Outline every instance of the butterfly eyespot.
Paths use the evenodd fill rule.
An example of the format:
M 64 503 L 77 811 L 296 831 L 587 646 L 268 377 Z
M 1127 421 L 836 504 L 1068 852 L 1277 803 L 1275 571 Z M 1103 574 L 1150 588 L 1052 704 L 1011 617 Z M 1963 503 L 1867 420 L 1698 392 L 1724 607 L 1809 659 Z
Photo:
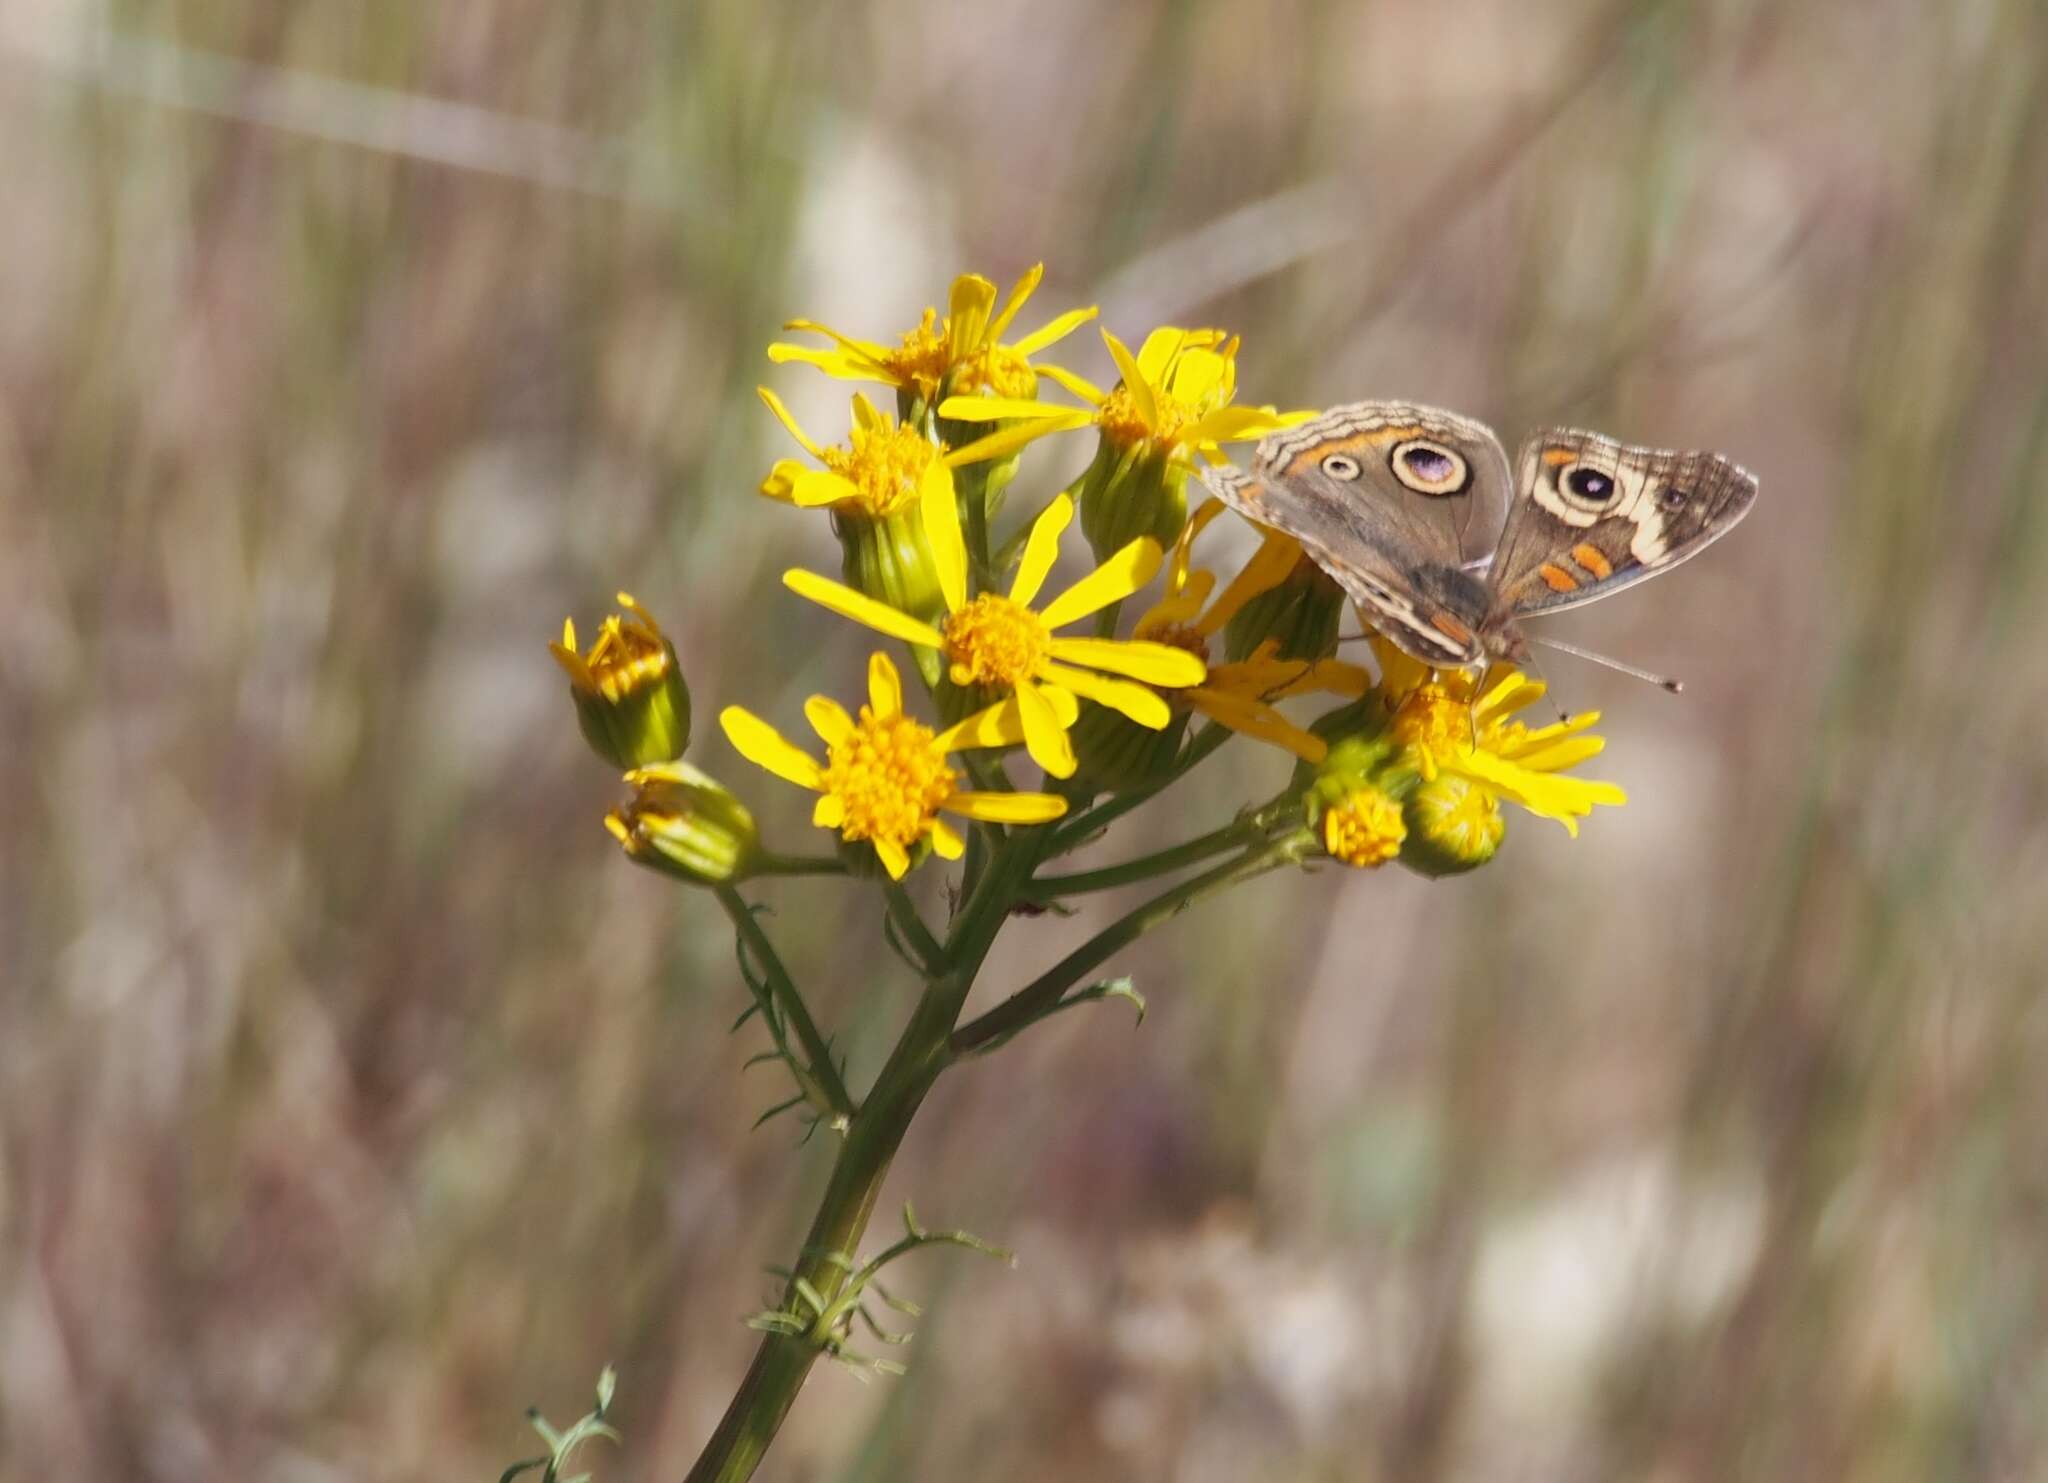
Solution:
M 1354 458 L 1346 454 L 1334 453 L 1324 457 L 1321 463 L 1322 471 L 1330 477 L 1345 481 L 1357 480 L 1362 472 L 1361 464 Z
M 1440 497 L 1462 493 L 1469 483 L 1470 471 L 1466 460 L 1454 451 L 1432 440 L 1412 439 L 1396 445 L 1388 458 L 1391 471 L 1404 486 L 1421 494 Z
M 1690 492 L 1675 486 L 1667 486 L 1658 494 L 1659 502 L 1664 509 L 1674 511 L 1682 508 L 1690 501 Z
M 1590 506 L 1603 506 L 1612 502 L 1618 488 L 1612 475 L 1580 464 L 1563 475 L 1562 484 L 1567 493 L 1576 499 Z

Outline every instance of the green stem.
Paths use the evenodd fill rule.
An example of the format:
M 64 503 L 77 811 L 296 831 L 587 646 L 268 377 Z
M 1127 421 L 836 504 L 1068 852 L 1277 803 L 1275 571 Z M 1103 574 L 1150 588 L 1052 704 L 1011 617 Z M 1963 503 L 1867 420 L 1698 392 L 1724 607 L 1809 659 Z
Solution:
M 1147 880 L 1228 851 L 1257 837 L 1261 830 L 1255 822 L 1243 819 L 1181 844 L 1109 866 L 1034 880 L 1026 886 L 1027 900 L 1042 901 L 1106 890 Z
M 837 856 L 791 856 L 763 850 L 754 862 L 756 875 L 782 877 L 844 875 L 848 872 L 845 862 Z
M 752 909 L 733 886 L 721 884 L 716 892 L 737 933 L 767 974 L 773 992 L 788 1023 L 794 1027 L 809 1064 L 806 1069 L 829 1104 L 823 1111 L 837 1117 L 850 1117 L 856 1108 L 831 1056 L 829 1046 L 817 1028 L 798 989 Z
M 1121 920 L 999 1008 L 955 1031 L 964 1000 L 1025 882 L 1054 846 L 1051 830 L 1015 830 L 993 839 L 983 876 L 954 921 L 941 954 L 944 970 L 933 977 L 866 1099 L 854 1114 L 783 1300 L 788 1306 L 801 1279 L 829 1305 L 855 1273 L 856 1251 L 876 1207 L 885 1177 L 911 1121 L 939 1076 L 961 1053 L 1029 1022 L 1044 1002 L 1056 1003 L 1072 981 L 1143 932 L 1205 893 L 1254 874 L 1297 852 L 1308 835 L 1300 830 L 1181 885 Z M 765 1334 L 749 1370 L 685 1483 L 744 1483 L 756 1470 L 822 1350 L 801 1337 Z M 752 920 L 734 894 L 727 910 Z
M 943 949 L 927 927 L 900 881 L 886 880 L 884 886 L 888 914 L 911 952 L 916 955 L 923 972 L 929 974 L 938 971 L 943 958 Z
M 1298 827 L 1186 881 L 1174 885 L 1117 920 L 1001 1004 L 958 1029 L 951 1039 L 955 1054 L 966 1054 L 993 1040 L 1012 1034 L 1054 1009 L 1069 988 L 1131 942 L 1176 915 L 1202 897 L 1227 888 L 1291 860 L 1298 859 L 1314 842 L 1313 831 Z
M 1043 841 L 1026 834 L 1002 839 L 980 885 L 961 912 L 942 952 L 947 970 L 932 979 L 869 1094 L 853 1117 L 785 1295 L 786 1306 L 801 1278 L 830 1304 L 849 1280 L 858 1246 L 873 1213 L 889 1166 L 914 1115 L 937 1078 L 953 1058 L 949 1038 L 982 961 L 1014 902 L 1014 890 L 1042 858 Z M 753 1474 L 821 1351 L 801 1338 L 768 1333 L 720 1423 L 685 1483 L 741 1483 Z

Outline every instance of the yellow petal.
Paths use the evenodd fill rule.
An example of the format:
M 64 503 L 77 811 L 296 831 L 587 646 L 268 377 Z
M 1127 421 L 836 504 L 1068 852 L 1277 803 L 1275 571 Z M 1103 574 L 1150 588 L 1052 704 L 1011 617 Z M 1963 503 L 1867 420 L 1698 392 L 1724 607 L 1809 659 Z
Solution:
M 1030 792 L 984 792 L 966 791 L 953 794 L 941 807 L 947 811 L 984 821 L 1011 824 L 1036 824 L 1059 818 L 1067 811 L 1067 800 L 1054 795 Z
M 1153 685 L 1180 688 L 1201 683 L 1208 672 L 1204 660 L 1185 649 L 1149 641 L 1081 638 L 1054 638 L 1048 650 L 1056 660 L 1139 679 Z
M 943 461 L 953 467 L 1003 457 L 1045 436 L 1090 425 L 1093 420 L 1092 414 L 1078 409 L 1059 409 L 1056 414 L 1030 421 L 1018 421 L 946 454 Z
M 943 598 L 949 612 L 957 612 L 965 605 L 967 598 L 967 556 L 951 472 L 944 462 L 935 460 L 926 467 L 920 483 L 921 514 Z
M 881 344 L 857 340 L 820 323 L 806 319 L 794 319 L 784 322 L 783 330 L 818 333 L 834 341 L 853 357 L 866 360 L 878 368 L 885 366 L 889 349 Z
M 1048 663 L 1041 670 L 1046 681 L 1116 710 L 1139 724 L 1155 730 L 1164 729 L 1171 717 L 1171 712 L 1165 701 L 1153 691 L 1131 681 L 1116 679 L 1060 664 Z
M 1026 270 L 1013 287 L 1001 311 L 987 327 L 986 341 L 997 342 L 1042 281 L 1044 270 L 1043 264 L 1039 263 Z
M 811 365 L 838 379 L 870 381 L 878 380 L 894 384 L 897 379 L 886 367 L 839 349 L 826 349 L 775 343 L 768 346 L 768 357 L 775 363 L 801 363 Z
M 1126 597 L 1149 583 L 1160 567 L 1163 553 L 1155 540 L 1143 536 L 1122 548 L 1096 569 L 1049 603 L 1039 615 L 1048 629 L 1056 629 L 1095 612 Z
M 822 784 L 820 767 L 811 757 L 785 739 L 771 726 L 740 706 L 727 706 L 720 714 L 720 724 L 729 741 L 742 756 L 774 774 L 800 786 L 817 790 Z
M 1270 705 L 1239 695 L 1223 693 L 1203 687 L 1186 692 L 1186 699 L 1195 710 L 1234 731 L 1279 746 L 1310 763 L 1320 763 L 1327 754 L 1327 744 L 1320 738 L 1296 726 Z
M 1231 361 L 1212 349 L 1188 348 L 1173 364 L 1168 388 L 1178 401 L 1198 406 L 1213 405 L 1222 400 L 1227 400 Z
M 1015 697 L 1022 723 L 1026 747 L 1033 760 L 1050 775 L 1063 778 L 1072 776 L 1078 764 L 1067 731 L 1060 726 L 1051 700 L 1028 680 L 1017 685 Z
M 1153 385 L 1163 384 L 1177 358 L 1187 344 L 1205 345 L 1215 343 L 1213 331 L 1191 331 L 1169 326 L 1154 329 L 1143 343 L 1136 359 L 1141 374 Z
M 813 824 L 820 828 L 837 829 L 845 821 L 845 802 L 835 794 L 823 794 L 815 801 L 812 817 Z
M 1012 348 L 1021 354 L 1028 356 L 1051 346 L 1070 334 L 1081 325 L 1095 318 L 1099 312 L 1097 306 L 1088 306 L 1063 313 L 1037 330 L 1017 341 Z
M 871 432 L 886 427 L 892 420 L 876 409 L 874 405 L 864 394 L 856 393 L 852 399 L 852 408 L 855 425 L 862 430 Z
M 828 471 L 799 466 L 790 491 L 790 502 L 801 508 L 816 508 L 828 506 L 859 496 L 860 491 L 853 482 L 841 475 Z
M 1214 443 L 1249 440 L 1260 438 L 1284 425 L 1279 417 L 1270 409 L 1239 406 L 1225 406 L 1212 411 L 1184 426 L 1181 432 L 1181 441 L 1188 444 Z
M 1038 375 L 1051 380 L 1072 394 L 1098 407 L 1106 400 L 1106 392 L 1088 380 L 1059 366 L 1047 364 L 1034 367 Z
M 892 879 L 900 880 L 908 869 L 909 859 L 904 847 L 892 840 L 876 839 L 871 842 L 878 857 Z
M 804 702 L 805 715 L 819 737 L 829 746 L 835 745 L 853 730 L 853 721 L 844 707 L 829 697 L 814 694 Z
M 808 437 L 778 396 L 769 388 L 760 385 L 756 390 L 763 401 L 802 447 L 815 458 L 823 459 L 823 449 Z
M 1147 429 L 1157 428 L 1159 421 L 1158 405 L 1152 386 L 1124 344 L 1104 328 L 1102 335 L 1118 368 L 1125 388 Z
M 877 718 L 885 719 L 902 714 L 902 689 L 899 673 L 887 654 L 877 651 L 870 656 L 868 678 L 871 706 Z
M 1028 607 L 1038 594 L 1057 559 L 1059 538 L 1072 519 L 1074 508 L 1071 497 L 1062 492 L 1046 508 L 1034 522 L 1009 596 L 1011 601 Z
M 791 569 L 783 575 L 784 585 L 805 598 L 877 631 L 912 644 L 930 648 L 942 648 L 943 638 L 937 629 L 848 586 L 803 569 Z
M 942 821 L 934 820 L 929 835 L 935 853 L 944 859 L 957 860 L 964 854 L 965 842 L 958 833 Z
M 776 461 L 759 487 L 759 493 L 765 497 L 786 503 L 794 503 L 793 490 L 796 482 L 810 467 L 795 459 L 782 459 Z
M 940 417 L 951 420 L 969 422 L 995 421 L 1016 418 L 1044 419 L 1070 416 L 1077 410 L 1035 400 L 981 395 L 959 395 L 946 398 L 938 409 Z
M 947 333 L 953 355 L 956 360 L 980 347 L 987 336 L 990 311 L 995 301 L 996 289 L 992 282 L 976 274 L 961 274 L 953 282 L 949 299 Z
M 1024 741 L 1023 725 L 1014 696 L 979 711 L 939 733 L 934 742 L 935 749 L 943 753 L 964 750 L 1018 745 Z
M 1569 768 L 1588 760 L 1604 751 L 1605 738 L 1597 736 L 1576 736 L 1558 740 L 1548 745 L 1527 751 L 1516 750 L 1511 759 L 1518 765 L 1535 772 L 1554 772 Z
M 1301 548 L 1293 538 L 1276 531 L 1270 531 L 1252 556 L 1197 624 L 1197 630 L 1206 637 L 1220 631 L 1251 599 L 1280 585 L 1292 571 L 1301 554 Z

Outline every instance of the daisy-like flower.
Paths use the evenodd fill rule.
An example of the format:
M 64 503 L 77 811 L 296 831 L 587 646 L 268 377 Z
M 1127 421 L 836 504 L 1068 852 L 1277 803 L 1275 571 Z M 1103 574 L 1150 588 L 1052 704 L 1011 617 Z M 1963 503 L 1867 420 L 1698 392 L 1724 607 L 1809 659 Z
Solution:
M 1197 460 L 1221 461 L 1221 443 L 1254 439 L 1314 415 L 1309 412 L 1281 414 L 1271 407 L 1234 406 L 1238 341 L 1217 330 L 1164 327 L 1151 332 L 1136 355 L 1106 329 L 1102 335 L 1122 379 L 1107 392 L 1069 373 L 1055 378 L 1086 404 L 1075 408 L 999 397 L 949 398 L 940 405 L 940 416 L 962 422 L 1001 422 L 1006 425 L 956 450 L 961 463 L 1001 457 L 1052 433 L 1094 426 L 1100 433 L 1096 459 L 1082 479 L 1081 508 L 1084 533 L 1099 557 L 1140 534 L 1150 534 L 1165 545 L 1176 539 L 1186 519 L 1185 479 Z
M 959 858 L 965 842 L 939 815 L 943 812 L 1001 824 L 1036 825 L 1062 816 L 1067 801 L 1044 793 L 963 790 L 947 756 L 958 750 L 1013 745 L 1023 739 L 1013 717 L 992 706 L 939 733 L 904 712 L 900 675 L 886 655 L 878 652 L 869 661 L 869 700 L 856 717 L 828 697 L 816 694 L 805 702 L 805 715 L 827 748 L 822 764 L 743 707 L 727 707 L 719 717 L 724 732 L 739 753 L 775 775 L 821 794 L 811 816 L 818 827 L 836 830 L 845 841 L 869 841 L 890 877 L 900 879 L 909 868 L 911 851 L 925 840 L 943 859 Z
M 1579 821 L 1597 805 L 1623 805 L 1627 796 L 1617 784 L 1566 776 L 1564 771 L 1602 752 L 1605 739 L 1588 733 L 1601 716 L 1595 710 L 1534 729 L 1512 717 L 1544 696 L 1545 686 L 1510 666 L 1496 666 L 1481 678 L 1468 671 L 1439 671 L 1417 662 L 1375 634 L 1370 642 L 1381 671 L 1381 695 L 1391 714 L 1387 732 L 1423 779 L 1425 792 L 1442 778 L 1462 779 L 1471 790 L 1447 789 L 1433 795 L 1445 826 L 1477 827 L 1486 804 L 1471 793 L 1516 804 L 1538 816 L 1555 820 L 1576 837 Z
M 1219 444 L 1254 439 L 1314 415 L 1309 412 L 1282 414 L 1269 407 L 1234 406 L 1236 339 L 1217 330 L 1164 327 L 1151 332 L 1135 357 L 1118 337 L 1105 330 L 1101 333 L 1122 379 L 1107 392 L 1067 371 L 1054 378 L 1088 404 L 1079 408 L 1044 403 L 955 397 L 941 404 L 939 415 L 961 421 L 1017 421 L 1011 426 L 958 450 L 961 462 L 1001 456 L 1049 434 L 1095 425 L 1107 443 L 1126 448 L 1147 444 L 1181 457 L 1185 468 L 1192 468 L 1191 456 L 1220 459 Z
M 953 684 L 1010 692 L 996 707 L 1004 727 L 1018 731 L 1033 759 L 1053 777 L 1071 777 L 1078 764 L 1067 732 L 1079 712 L 1074 697 L 1092 699 L 1153 730 L 1163 729 L 1172 717 L 1168 705 L 1147 685 L 1182 686 L 1199 683 L 1206 673 L 1202 659 L 1182 649 L 1154 642 L 1057 636 L 1056 631 L 1095 613 L 1147 585 L 1162 564 L 1159 544 L 1145 538 L 1132 543 L 1040 608 L 1032 607 L 1056 559 L 1060 535 L 1073 517 L 1072 499 L 1062 494 L 1035 520 L 1010 591 L 969 596 L 967 552 L 955 500 L 934 486 L 923 500 L 923 515 L 944 598 L 946 617 L 937 627 L 808 570 L 786 571 L 784 583 L 800 595 L 891 637 L 941 653 Z
M 1267 640 L 1245 659 L 1210 666 L 1200 683 L 1173 690 L 1169 698 L 1239 733 L 1276 745 L 1313 764 L 1324 760 L 1327 742 L 1287 719 L 1272 702 L 1295 695 L 1321 692 L 1355 700 L 1367 690 L 1372 678 L 1362 667 L 1327 658 L 1309 661 L 1280 657 L 1278 640 Z M 1136 622 L 1135 637 L 1183 649 L 1207 660 L 1213 640 L 1249 602 L 1284 582 L 1302 554 L 1298 542 L 1283 533 L 1267 530 L 1258 549 L 1221 593 L 1215 593 L 1215 574 L 1192 566 L 1191 543 L 1224 509 L 1212 499 L 1197 511 L 1176 543 L 1165 583 L 1166 595 Z
M 771 389 L 760 387 L 757 393 L 795 439 L 823 467 L 812 467 L 792 458 L 777 461 L 759 490 L 764 496 L 800 507 L 829 509 L 843 549 L 843 575 L 856 589 L 922 617 L 936 616 L 943 604 L 938 575 L 920 511 L 923 500 L 955 501 L 952 465 L 958 462 L 913 424 L 902 423 L 875 408 L 863 394 L 852 397 L 853 420 L 848 445 L 827 447 L 810 438 Z
M 945 319 L 928 306 L 918 327 L 904 333 L 897 348 L 853 338 L 806 318 L 787 322 L 784 329 L 818 334 L 834 342 L 830 349 L 776 342 L 768 348 L 771 361 L 807 363 L 841 379 L 878 382 L 896 387 L 907 417 L 913 407 L 935 406 L 943 394 L 973 396 L 985 390 L 998 397 L 1027 400 L 1035 395 L 1038 373 L 1054 374 L 1056 367 L 1032 367 L 1029 357 L 1061 340 L 1098 313 L 1095 305 L 1066 312 L 1010 345 L 1000 339 L 1043 279 L 1043 264 L 1035 265 L 1019 278 L 999 312 L 995 310 L 996 286 L 977 274 L 963 274 L 953 281 Z
M 550 643 L 549 650 L 568 676 L 582 731 L 597 755 L 623 769 L 672 760 L 683 753 L 689 737 L 692 704 L 672 646 L 651 616 L 628 594 L 620 591 L 616 598 L 624 613 L 606 617 L 587 653 L 579 652 L 574 620 L 565 619 L 560 643 Z

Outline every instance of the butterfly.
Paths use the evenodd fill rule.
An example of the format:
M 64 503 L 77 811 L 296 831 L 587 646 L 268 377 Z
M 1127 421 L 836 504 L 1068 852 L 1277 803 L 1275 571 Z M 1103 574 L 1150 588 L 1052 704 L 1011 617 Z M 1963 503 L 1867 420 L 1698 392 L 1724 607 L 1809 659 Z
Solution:
M 1687 560 L 1733 528 L 1755 502 L 1756 477 L 1720 454 L 1638 448 L 1580 429 L 1545 429 L 1524 442 L 1512 471 L 1496 433 L 1480 422 L 1440 409 L 1392 400 L 1344 405 L 1262 439 L 1247 473 L 1227 464 L 1202 471 L 1206 487 L 1247 519 L 1289 534 L 1355 600 L 1374 627 L 1409 656 L 1439 668 L 1529 662 L 1522 620 L 1604 597 Z

